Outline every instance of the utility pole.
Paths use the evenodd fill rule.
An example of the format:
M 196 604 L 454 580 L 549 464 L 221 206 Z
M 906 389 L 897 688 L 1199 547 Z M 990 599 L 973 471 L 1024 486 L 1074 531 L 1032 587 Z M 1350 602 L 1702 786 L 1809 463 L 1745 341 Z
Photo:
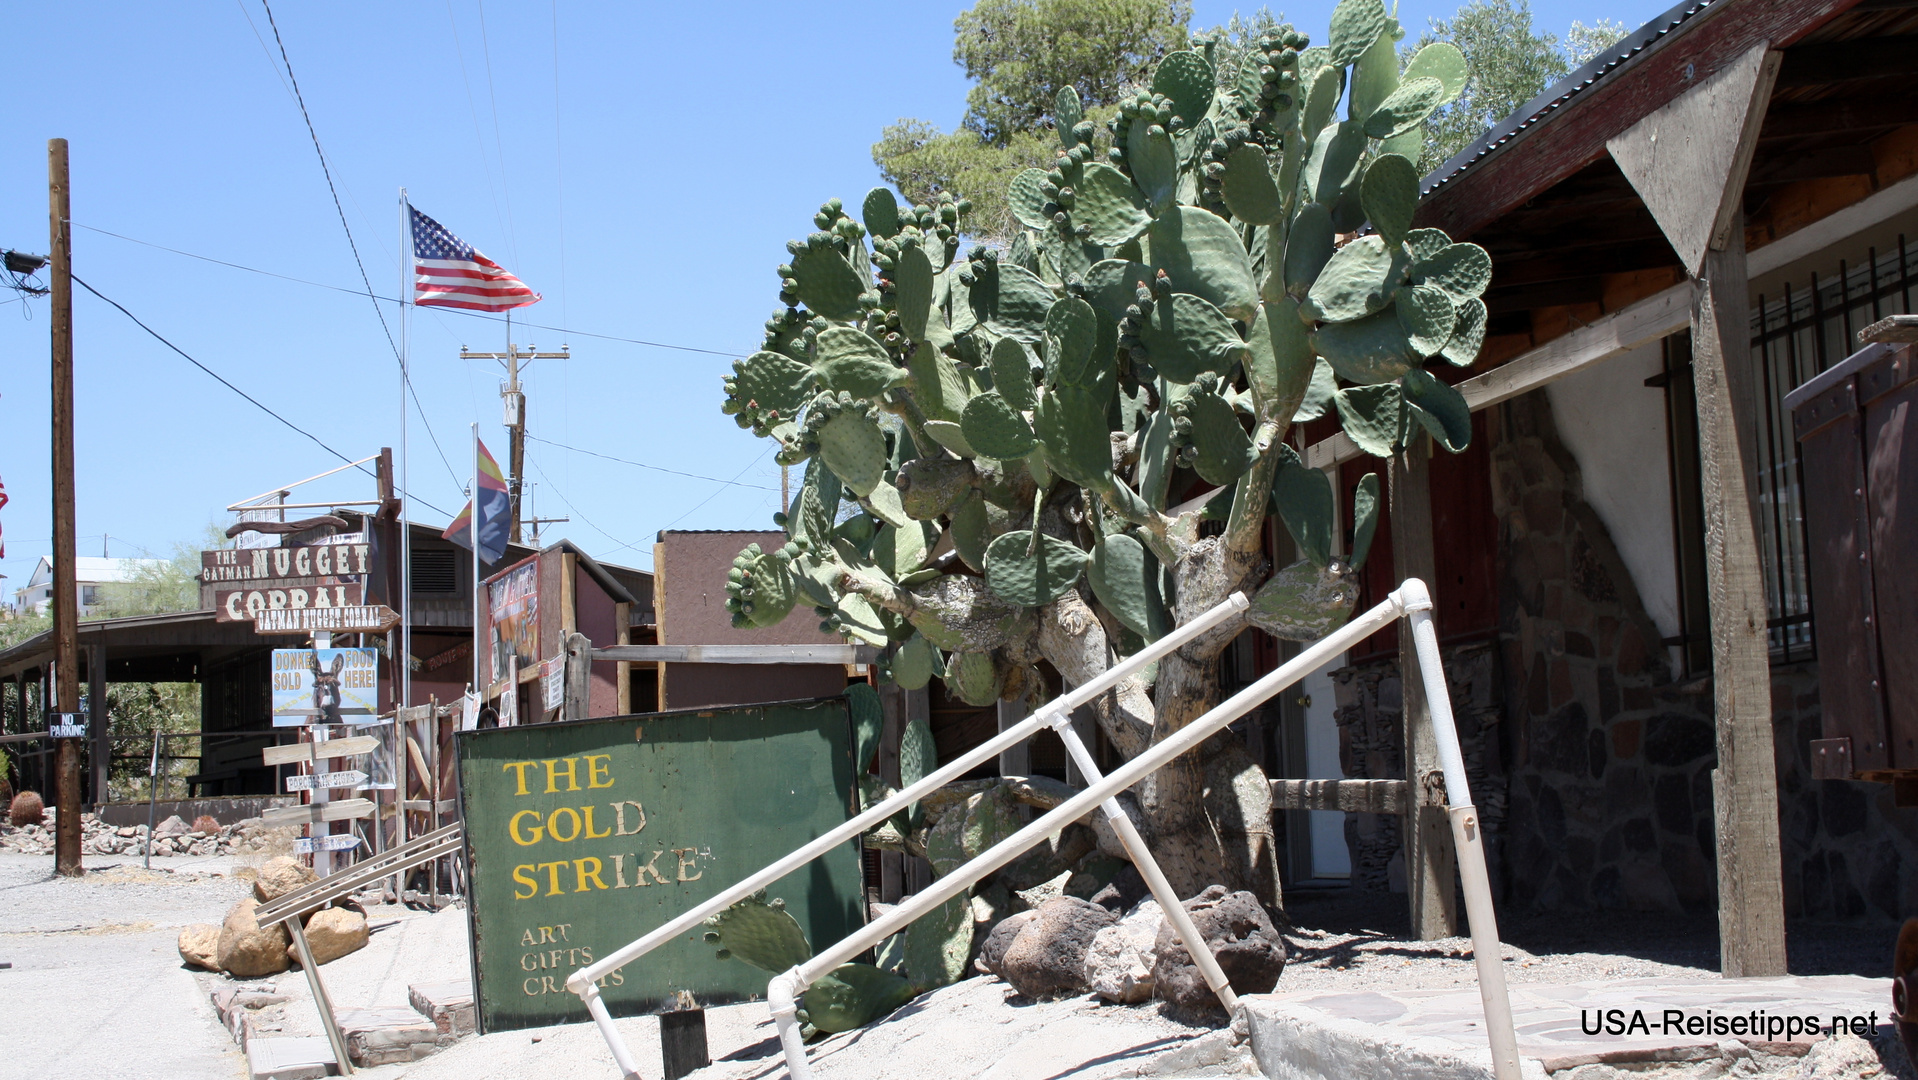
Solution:
M 522 542 L 521 494 L 523 485 L 525 426 L 525 396 L 520 381 L 520 362 L 538 359 L 564 359 L 570 357 L 569 347 L 565 346 L 558 352 L 538 352 L 535 345 L 521 350 L 509 341 L 507 352 L 478 352 L 461 349 L 461 359 L 493 359 L 501 362 L 507 368 L 508 380 L 501 390 L 505 425 L 510 434 L 509 470 L 510 542 L 517 544 Z
M 530 544 L 536 549 L 540 547 L 540 534 L 542 525 L 567 522 L 571 519 L 566 517 L 552 518 L 542 518 L 537 515 L 536 502 L 529 491 L 528 503 L 532 508 L 530 516 L 526 519 L 526 523 L 531 529 Z M 537 485 L 528 484 L 528 489 L 536 489 Z
M 65 876 L 81 875 L 80 741 L 74 726 L 79 722 L 75 508 L 75 478 L 72 313 L 68 147 L 66 139 L 51 139 L 48 143 L 51 257 L 51 315 L 53 530 L 52 610 L 55 657 L 56 737 L 56 873 Z

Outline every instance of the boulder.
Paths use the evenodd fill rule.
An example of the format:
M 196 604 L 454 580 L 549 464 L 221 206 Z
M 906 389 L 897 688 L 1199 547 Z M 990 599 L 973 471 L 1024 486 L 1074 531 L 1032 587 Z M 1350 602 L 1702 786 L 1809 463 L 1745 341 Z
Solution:
M 974 968 L 982 973 L 1001 976 L 1001 965 L 1005 954 L 1018 934 L 1037 914 L 1032 911 L 1022 911 L 998 922 L 991 929 L 974 960 Z
M 1214 885 L 1182 903 L 1237 994 L 1269 993 L 1276 985 L 1288 957 L 1284 942 L 1264 908 L 1250 891 L 1228 892 L 1223 885 Z M 1220 1003 L 1197 968 L 1172 925 L 1166 921 L 1158 932 L 1153 974 L 1157 996 L 1181 1010 L 1217 1009 Z
M 191 831 L 189 826 L 178 814 L 170 816 L 159 824 L 154 830 L 154 837 L 174 837 L 187 835 Z
M 258 876 L 254 883 L 254 895 L 262 903 L 270 902 L 286 894 L 318 880 L 319 875 L 290 856 L 279 856 L 269 860 L 259 868 Z
M 1156 900 L 1147 899 L 1142 901 L 1116 925 L 1105 927 L 1097 932 L 1087 950 L 1085 962 L 1085 979 L 1090 990 L 1101 998 L 1115 1003 L 1134 1004 L 1150 1000 L 1155 987 L 1154 970 L 1157 953 L 1157 937 L 1165 919 Z
M 1048 901 L 1034 911 L 1034 917 L 1021 928 L 1001 959 L 999 974 L 1023 996 L 1034 998 L 1061 993 L 1075 993 L 1085 989 L 1085 954 L 1097 932 L 1120 921 L 1116 915 L 1103 907 L 1075 897 L 1063 896 Z
M 188 965 L 211 971 L 219 971 L 218 948 L 222 932 L 222 927 L 206 924 L 192 924 L 181 930 L 178 941 L 178 950 L 183 961 Z
M 217 961 L 219 968 L 236 977 L 246 978 L 272 974 L 285 970 L 290 966 L 285 952 L 290 939 L 284 926 L 279 924 L 263 929 L 258 924 L 255 913 L 259 902 L 249 898 L 238 901 L 225 917 L 217 944 Z
M 304 929 L 315 964 L 322 965 L 363 948 L 370 938 L 365 914 L 342 907 L 331 907 L 313 913 L 305 920 Z M 289 963 L 299 963 L 297 947 L 289 942 L 286 952 Z

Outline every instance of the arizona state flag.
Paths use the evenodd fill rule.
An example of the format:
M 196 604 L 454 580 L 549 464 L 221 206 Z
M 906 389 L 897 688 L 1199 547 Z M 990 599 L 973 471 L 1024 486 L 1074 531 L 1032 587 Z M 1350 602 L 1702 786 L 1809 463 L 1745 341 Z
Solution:
M 482 443 L 478 443 L 477 462 L 477 491 L 443 533 L 443 537 L 463 547 L 473 550 L 474 521 L 477 517 L 478 554 L 482 563 L 496 563 L 504 556 L 508 541 L 510 510 L 507 484 L 498 465 Z

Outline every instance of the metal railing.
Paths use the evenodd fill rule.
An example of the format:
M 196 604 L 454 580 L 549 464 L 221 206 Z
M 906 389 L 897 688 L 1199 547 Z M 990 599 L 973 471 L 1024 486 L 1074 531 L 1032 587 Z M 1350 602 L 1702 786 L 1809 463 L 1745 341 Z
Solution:
M 1054 729 L 1089 782 L 1087 788 L 818 955 L 769 980 L 768 999 L 792 1080 L 812 1080 L 796 1014 L 798 995 L 824 975 L 970 887 L 1061 828 L 1097 809 L 1104 813 L 1203 976 L 1229 1012 L 1239 1001 L 1195 925 L 1115 796 L 1392 621 L 1407 617 L 1415 640 L 1446 781 L 1449 814 L 1456 842 L 1495 1073 L 1499 1080 L 1518 1080 L 1520 1073 L 1479 824 L 1469 796 L 1425 585 L 1411 578 L 1385 600 L 1105 777 L 1071 725 L 1070 713 L 1149 664 L 1245 609 L 1247 601 L 1240 593 L 1061 697 L 925 778 L 673 920 L 570 976 L 566 986 L 583 1000 L 626 1080 L 640 1080 L 639 1068 L 599 995 L 597 981 L 701 923 L 705 918 L 790 873 L 1045 727 Z

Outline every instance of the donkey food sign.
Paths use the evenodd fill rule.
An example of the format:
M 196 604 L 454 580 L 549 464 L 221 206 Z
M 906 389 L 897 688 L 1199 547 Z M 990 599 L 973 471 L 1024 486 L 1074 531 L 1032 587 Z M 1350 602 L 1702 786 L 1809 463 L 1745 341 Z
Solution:
M 275 649 L 272 654 L 272 722 L 275 727 L 322 723 L 363 725 L 373 723 L 378 711 L 377 651 L 372 648 L 331 648 L 327 649 Z

